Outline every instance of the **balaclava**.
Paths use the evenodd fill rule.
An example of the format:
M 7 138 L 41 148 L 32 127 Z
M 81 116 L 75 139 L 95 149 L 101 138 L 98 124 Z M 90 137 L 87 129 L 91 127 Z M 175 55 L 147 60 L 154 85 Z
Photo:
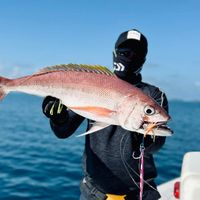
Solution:
M 115 48 L 113 52 L 113 61 L 114 73 L 120 78 L 124 80 L 133 84 L 136 84 L 141 81 L 141 76 L 140 72 L 144 63 L 145 62 L 148 49 L 148 43 L 146 37 L 141 33 L 137 30 L 133 29 L 122 33 L 118 38 L 115 44 Z

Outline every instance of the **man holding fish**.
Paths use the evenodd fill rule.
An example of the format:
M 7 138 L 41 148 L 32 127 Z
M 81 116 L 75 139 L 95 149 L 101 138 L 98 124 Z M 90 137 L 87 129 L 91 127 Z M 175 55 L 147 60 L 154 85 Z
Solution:
M 115 199 L 137 199 L 140 191 L 140 197 L 146 200 L 157 199 L 160 197 L 153 179 L 156 177 L 156 169 L 154 163 L 152 154 L 161 148 L 165 141 L 165 136 L 169 136 L 173 133 L 166 125 L 170 118 L 168 114 L 168 104 L 165 94 L 156 87 L 143 82 L 140 73 L 142 66 L 145 61 L 147 52 L 147 41 L 144 35 L 136 30 L 130 30 L 121 34 L 116 42 L 113 54 L 114 73 L 105 67 L 88 65 L 68 64 L 57 65 L 44 68 L 34 74 L 12 79 L 0 76 L 0 101 L 11 92 L 20 92 L 45 97 L 42 105 L 44 114 L 50 119 L 51 128 L 58 138 L 66 138 L 73 134 L 83 121 L 84 119 L 88 119 L 88 127 L 87 132 L 81 135 L 86 135 L 85 150 L 83 158 L 84 178 L 81 184 L 81 199 L 91 200 L 96 199 L 100 200 L 105 199 L 110 200 Z M 141 164 L 139 169 L 140 159 Z
M 152 153 L 156 152 L 162 147 L 165 142 L 165 136 L 172 135 L 170 130 L 165 124 L 169 120 L 168 111 L 168 103 L 165 94 L 156 87 L 143 82 L 140 72 L 145 61 L 148 49 L 148 45 L 147 40 L 143 34 L 137 30 L 134 29 L 121 33 L 116 42 L 113 57 L 114 74 L 113 75 L 106 71 L 99 68 L 92 69 L 97 73 L 115 77 L 119 81 L 115 84 L 113 78 L 113 83 L 109 82 L 105 83 L 109 93 L 112 93 L 112 99 L 106 100 L 105 104 L 107 107 L 98 105 L 84 106 L 83 103 L 79 106 L 70 105 L 62 101 L 63 103 L 57 98 L 48 95 L 44 100 L 42 105 L 44 114 L 49 118 L 51 127 L 57 137 L 62 138 L 67 138 L 76 131 L 85 118 L 82 116 L 88 116 L 88 129 L 86 135 L 85 150 L 83 160 L 84 177 L 81 183 L 81 200 L 126 199 L 130 200 L 139 199 L 140 172 L 139 167 L 140 144 L 144 142 L 145 151 L 144 162 L 144 179 L 143 200 L 155 200 L 160 198 L 160 193 L 156 190 L 156 186 L 154 179 L 157 175 Z M 111 89 L 117 85 L 116 89 L 120 94 L 124 92 L 123 96 L 119 96 Z M 119 102 L 124 102 L 111 106 L 115 98 L 118 98 Z M 99 84 L 95 83 L 96 85 L 91 91 L 96 90 Z M 117 83 L 122 80 L 124 87 Z M 132 85 L 136 87 L 136 91 L 132 91 Z M 104 97 L 108 94 L 105 91 Z M 103 103 L 105 98 L 101 98 Z M 85 113 L 90 113 L 89 115 L 85 115 Z M 146 95 L 142 96 L 143 92 Z M 94 98 L 91 95 L 90 99 Z M 142 94 L 139 93 L 141 89 Z M 148 99 L 146 97 L 152 97 Z

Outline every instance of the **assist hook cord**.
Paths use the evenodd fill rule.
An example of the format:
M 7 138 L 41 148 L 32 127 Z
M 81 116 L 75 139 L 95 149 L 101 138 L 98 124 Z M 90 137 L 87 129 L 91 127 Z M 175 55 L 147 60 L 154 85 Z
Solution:
M 143 193 L 144 183 L 144 153 L 145 149 L 144 144 L 144 136 L 140 145 L 140 154 L 137 158 L 134 154 L 136 153 L 134 151 L 132 157 L 135 159 L 140 159 L 140 177 L 139 175 L 140 179 L 140 186 L 139 184 L 140 188 L 139 186 L 140 192 L 140 200 L 142 200 Z
M 144 181 L 144 149 L 145 151 L 144 142 L 144 138 L 143 136 L 143 140 L 141 144 L 140 145 L 140 151 L 141 155 L 140 162 L 140 200 L 142 200 L 143 193 Z

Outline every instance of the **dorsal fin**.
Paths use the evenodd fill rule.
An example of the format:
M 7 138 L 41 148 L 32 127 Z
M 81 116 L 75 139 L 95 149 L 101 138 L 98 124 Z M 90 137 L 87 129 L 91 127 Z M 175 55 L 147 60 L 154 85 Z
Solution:
M 62 64 L 60 65 L 56 65 L 44 68 L 40 70 L 37 74 L 45 73 L 49 73 L 55 71 L 70 71 L 85 72 L 92 73 L 103 74 L 111 76 L 115 76 L 116 75 L 107 68 L 103 66 L 97 65 L 93 65 L 77 64 Z

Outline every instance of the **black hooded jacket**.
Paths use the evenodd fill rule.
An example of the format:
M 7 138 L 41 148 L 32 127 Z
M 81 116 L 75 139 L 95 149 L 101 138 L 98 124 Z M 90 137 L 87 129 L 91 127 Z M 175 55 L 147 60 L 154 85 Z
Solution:
M 83 164 L 84 174 L 87 180 L 100 191 L 104 193 L 121 194 L 126 194 L 127 192 L 138 188 L 135 184 L 139 185 L 139 160 L 133 158 L 133 151 L 136 158 L 140 153 L 140 145 L 144 136 L 138 133 L 125 130 L 119 126 L 110 126 L 106 128 L 86 136 L 85 149 L 83 157 Z M 165 137 L 156 137 L 154 142 L 152 137 L 147 135 L 144 141 L 145 146 L 144 165 L 144 179 L 148 181 L 152 180 L 157 176 L 157 172 L 155 166 L 152 154 L 158 151 L 162 147 L 165 142 Z M 62 138 L 68 137 L 75 132 L 75 131 L 80 125 L 83 122 L 84 118 L 69 110 L 67 123 L 57 125 L 50 121 L 51 127 L 57 137 Z M 141 76 L 138 83 L 134 83 L 136 87 L 140 88 L 144 93 L 150 96 L 164 108 L 168 113 L 168 103 L 165 94 L 156 87 L 143 82 L 141 82 Z M 90 126 L 90 120 L 88 120 L 88 129 Z

